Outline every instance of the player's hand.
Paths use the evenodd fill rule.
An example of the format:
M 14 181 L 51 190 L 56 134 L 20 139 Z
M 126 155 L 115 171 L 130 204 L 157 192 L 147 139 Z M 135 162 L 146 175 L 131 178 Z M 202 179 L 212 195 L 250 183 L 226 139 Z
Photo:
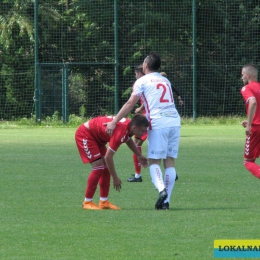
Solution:
M 138 107 L 137 109 L 136 107 L 135 114 L 141 113 L 142 112 L 142 108 Z
M 247 126 L 247 121 L 242 121 L 242 123 L 241 123 L 244 128 L 248 127 Z
M 251 125 L 249 125 L 247 121 L 242 121 L 241 125 L 242 123 L 242 125 L 245 129 L 245 131 L 246 135 L 250 135 L 251 133 Z
M 115 123 L 111 122 L 106 122 L 108 123 L 103 123 L 104 126 L 106 126 L 106 130 L 105 128 L 106 133 L 110 136 L 112 136 L 113 130 L 115 129 L 116 125 Z
M 139 156 L 137 157 L 139 161 L 144 168 L 147 168 L 148 166 L 148 159 L 145 157 L 141 155 L 142 156 Z
M 247 123 L 245 131 L 246 135 L 250 135 L 251 133 L 251 125 L 248 125 Z
M 122 184 L 121 180 L 117 177 L 113 178 L 113 185 L 115 190 L 120 192 L 121 188 L 121 184 Z
M 180 98 L 179 103 L 179 105 L 182 106 L 183 104 L 183 102 Z

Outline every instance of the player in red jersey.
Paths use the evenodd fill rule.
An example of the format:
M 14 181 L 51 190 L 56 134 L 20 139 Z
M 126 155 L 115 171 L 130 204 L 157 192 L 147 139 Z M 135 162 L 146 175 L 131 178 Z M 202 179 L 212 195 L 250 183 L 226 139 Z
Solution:
M 254 65 L 250 64 L 246 65 L 242 68 L 242 80 L 245 85 L 241 90 L 241 94 L 245 102 L 247 116 L 247 120 L 242 122 L 243 127 L 245 127 L 246 140 L 244 150 L 244 164 L 247 170 L 253 174 L 256 177 L 260 179 L 260 166 L 254 162 L 260 155 L 260 84 L 257 80 L 258 76 L 258 69 Z
M 112 136 L 109 136 L 105 131 L 107 123 L 113 120 L 112 116 L 97 117 L 92 119 L 78 127 L 75 136 L 77 147 L 83 163 L 90 163 L 92 167 L 92 170 L 88 178 L 86 190 L 85 199 L 82 205 L 83 209 L 97 210 L 102 209 L 121 209 L 108 201 L 108 197 L 110 185 L 110 173 L 113 179 L 113 186 L 119 192 L 121 188 L 121 181 L 116 172 L 114 165 L 113 157 L 118 148 L 122 143 L 126 143 L 131 150 L 136 154 L 138 159 L 144 167 L 148 166 L 147 158 L 144 157 L 136 147 L 131 137 L 132 135 L 141 136 L 146 131 L 149 124 L 146 118 L 142 115 L 135 115 L 132 120 L 124 118 L 118 122 Z M 100 197 L 99 206 L 92 202 L 98 183 L 100 187 Z M 108 142 L 108 148 L 105 147 Z
M 141 164 L 138 159 L 136 155 L 137 154 L 133 154 L 133 160 L 135 171 L 135 172 L 134 176 L 127 179 L 128 182 L 142 182 L 141 171 Z M 147 139 L 147 130 L 141 137 L 134 136 L 134 142 L 138 150 L 142 153 L 142 146 L 143 142 Z M 135 67 L 135 75 L 136 79 L 138 79 L 142 77 L 144 75 L 143 70 L 142 64 Z M 136 109 L 135 112 L 136 114 L 141 113 L 145 116 L 145 111 L 141 101 L 140 99 L 141 105 L 141 106 Z

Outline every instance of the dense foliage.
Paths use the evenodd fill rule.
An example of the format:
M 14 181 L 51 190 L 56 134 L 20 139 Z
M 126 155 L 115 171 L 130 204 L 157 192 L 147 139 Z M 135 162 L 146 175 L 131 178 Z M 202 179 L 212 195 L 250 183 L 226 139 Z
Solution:
M 180 91 L 185 103 L 184 107 L 177 107 L 183 116 L 191 116 L 194 108 L 193 99 L 195 85 L 197 93 L 196 100 L 198 116 L 242 114 L 244 110 L 239 90 L 241 86 L 240 77 L 241 66 L 250 62 L 258 65 L 260 17 L 260 4 L 254 0 L 218 0 L 214 1 L 196 0 L 197 13 L 196 30 L 197 38 L 193 39 L 192 12 L 192 0 L 138 1 L 118 0 L 117 12 L 117 25 L 114 18 L 115 11 L 114 1 L 74 0 L 39 0 L 38 41 L 39 46 L 38 53 L 40 80 L 42 88 L 42 108 L 44 116 L 51 116 L 56 110 L 61 114 L 62 78 L 62 69 L 65 63 L 69 68 L 69 113 L 78 115 L 83 112 L 87 116 L 104 113 L 113 113 L 115 101 L 121 106 L 129 96 L 134 79 L 133 66 L 140 64 L 149 51 L 157 51 L 162 56 L 162 68 Z M 14 117 L 29 117 L 34 111 L 34 85 L 35 69 L 34 0 L 5 0 L 0 2 L 0 118 L 7 119 Z M 115 93 L 115 52 L 118 53 L 119 78 L 118 101 Z M 192 48 L 194 39 L 196 42 L 197 63 L 193 64 Z M 116 51 L 115 29 L 118 37 L 118 43 Z M 196 70 L 196 82 L 193 74 Z

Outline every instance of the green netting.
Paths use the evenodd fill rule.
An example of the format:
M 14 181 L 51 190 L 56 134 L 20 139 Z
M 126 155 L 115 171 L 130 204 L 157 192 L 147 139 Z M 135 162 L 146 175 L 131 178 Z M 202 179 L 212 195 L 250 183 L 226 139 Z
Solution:
M 92 116 L 99 114 L 114 114 L 128 98 L 135 78 L 133 67 L 141 63 L 146 55 L 151 51 L 156 51 L 161 55 L 162 61 L 161 71 L 165 71 L 169 79 L 179 91 L 184 102 L 183 106 L 176 105 L 182 116 L 193 116 L 195 107 L 198 116 L 236 115 L 245 113 L 240 91 L 242 84 L 240 78 L 241 67 L 247 63 L 258 64 L 260 21 L 260 4 L 256 1 L 232 0 L 234 1 L 222 0 L 211 1 L 205 0 L 164 0 L 160 1 L 98 0 L 40 0 L 36 2 L 28 0 L 6 0 L 0 2 L 0 118 L 6 120 L 21 117 L 30 117 L 39 108 L 41 119 L 57 113 L 64 118 L 69 114 Z M 192 6 L 196 1 L 196 21 L 193 25 Z M 38 19 L 35 23 L 35 6 L 38 6 Z M 193 49 L 196 45 L 196 63 L 194 63 Z M 35 42 L 39 44 L 36 53 Z M 196 35 L 192 30 L 196 27 Z M 35 75 L 39 76 L 35 82 Z

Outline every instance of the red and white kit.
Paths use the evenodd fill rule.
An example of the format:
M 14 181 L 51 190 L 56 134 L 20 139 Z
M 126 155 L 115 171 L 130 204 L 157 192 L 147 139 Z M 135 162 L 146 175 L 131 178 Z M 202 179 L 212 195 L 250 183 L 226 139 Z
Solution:
M 181 121 L 178 112 L 175 107 L 171 85 L 168 79 L 164 77 L 158 72 L 154 72 L 145 75 L 137 80 L 134 85 L 132 95 L 140 97 L 144 106 L 146 112 L 146 116 L 150 123 L 150 128 L 148 132 L 148 158 L 158 159 L 168 157 L 177 158 L 180 132 Z

